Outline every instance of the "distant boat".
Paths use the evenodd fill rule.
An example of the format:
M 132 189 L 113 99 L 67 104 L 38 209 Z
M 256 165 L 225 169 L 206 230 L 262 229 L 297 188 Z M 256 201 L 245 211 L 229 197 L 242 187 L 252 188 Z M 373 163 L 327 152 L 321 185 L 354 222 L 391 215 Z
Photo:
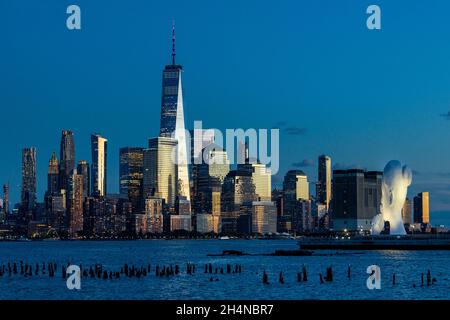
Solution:
M 221 240 L 230 240 L 230 237 L 226 236 L 222 236 L 218 239 Z

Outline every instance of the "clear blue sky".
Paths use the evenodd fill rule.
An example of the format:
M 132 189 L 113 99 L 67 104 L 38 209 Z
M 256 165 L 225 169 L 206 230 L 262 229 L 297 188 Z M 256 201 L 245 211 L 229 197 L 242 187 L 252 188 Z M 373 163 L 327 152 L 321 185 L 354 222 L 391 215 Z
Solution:
M 0 183 L 10 181 L 13 201 L 17 201 L 20 188 L 21 147 L 32 146 L 38 147 L 38 188 L 41 197 L 46 187 L 47 163 L 53 150 L 58 152 L 61 129 L 74 129 L 77 159 L 90 160 L 89 134 L 97 131 L 109 139 L 108 174 L 110 192 L 118 191 L 118 149 L 124 146 L 145 146 L 148 138 L 158 134 L 160 110 L 161 70 L 170 60 L 170 37 L 172 18 L 177 24 L 177 62 L 184 65 L 185 114 L 187 127 L 192 127 L 193 120 L 203 120 L 205 127 L 230 128 L 270 128 L 281 122 L 281 172 L 273 181 L 278 184 L 288 168 L 301 167 L 315 182 L 317 155 L 328 153 L 337 167 L 357 166 L 380 171 L 389 160 L 397 159 L 410 165 L 415 174 L 411 192 L 431 191 L 431 211 L 450 211 L 450 116 L 443 116 L 450 111 L 450 3 L 446 1 L 378 1 L 351 0 L 266 1 L 260 0 L 128 1 L 49 0 L 45 1 L 1 0 L 0 5 L 0 136 L 2 148 L 0 160 Z M 366 27 L 366 7 L 376 3 L 382 8 L 382 31 L 369 31 Z M 70 31 L 65 27 L 68 4 L 80 5 L 82 13 L 82 31 Z

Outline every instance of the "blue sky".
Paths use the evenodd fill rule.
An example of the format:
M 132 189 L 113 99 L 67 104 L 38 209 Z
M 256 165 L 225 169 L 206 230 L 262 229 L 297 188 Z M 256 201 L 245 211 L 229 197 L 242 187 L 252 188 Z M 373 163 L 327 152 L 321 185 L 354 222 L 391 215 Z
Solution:
M 261 0 L 193 1 L 123 1 L 49 0 L 45 1 L 3 0 L 0 4 L 0 134 L 2 146 L 0 161 L 0 183 L 10 181 L 13 201 L 17 201 L 20 188 L 20 161 L 22 146 L 38 147 L 38 188 L 41 196 L 45 190 L 47 163 L 53 150 L 58 151 L 61 129 L 72 129 L 75 133 L 77 160 L 90 158 L 89 135 L 96 131 L 109 139 L 108 172 L 109 191 L 118 191 L 118 149 L 124 146 L 145 146 L 148 138 L 159 134 L 161 70 L 170 61 L 171 23 L 174 18 L 177 26 L 177 61 L 184 66 L 184 86 L 186 127 L 193 127 L 193 120 L 203 120 L 204 127 L 229 128 L 270 128 L 281 123 L 281 171 L 273 180 L 278 184 L 288 168 L 302 168 L 315 182 L 317 155 L 328 153 L 337 167 L 355 166 L 380 171 L 389 160 L 396 159 L 408 164 L 414 171 L 411 195 L 420 191 L 431 191 L 431 211 L 450 211 L 450 116 L 444 116 L 450 111 L 450 25 L 448 21 L 449 1 L 372 1 L 352 0 L 265 1 Z M 382 9 L 382 31 L 369 31 L 366 27 L 366 7 L 377 3 Z M 69 31 L 66 27 L 66 7 L 71 4 L 80 5 L 82 14 L 82 31 Z

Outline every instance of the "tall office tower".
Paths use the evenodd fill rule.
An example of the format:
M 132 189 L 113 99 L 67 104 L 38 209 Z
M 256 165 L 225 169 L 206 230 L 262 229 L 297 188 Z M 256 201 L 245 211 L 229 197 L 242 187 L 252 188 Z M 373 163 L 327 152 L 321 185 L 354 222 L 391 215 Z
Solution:
M 222 212 L 234 213 L 238 213 L 246 210 L 246 208 L 250 209 L 252 205 L 252 202 L 257 200 L 256 198 L 255 187 L 253 183 L 251 174 L 247 171 L 231 170 L 227 175 L 224 180 L 222 188 L 221 204 Z
M 22 178 L 21 201 L 22 209 L 27 211 L 31 210 L 35 207 L 36 201 L 36 148 L 32 147 L 30 148 L 24 148 L 22 151 Z
M 3 187 L 3 192 L 4 196 L 3 201 L 3 210 L 6 218 L 9 211 L 9 184 L 4 184 Z
M 60 189 L 68 189 L 68 180 L 73 171 L 75 167 L 75 151 L 74 136 L 72 131 L 68 130 L 63 130 L 62 133 L 60 147 L 60 155 L 59 184 Z
M 139 147 L 126 147 L 120 149 L 119 156 L 120 167 L 119 168 L 120 193 L 128 198 L 132 205 L 135 212 L 139 211 L 142 207 L 143 179 L 143 159 L 144 149 Z
M 91 137 L 91 150 L 92 154 L 91 175 L 92 182 L 91 183 L 92 191 L 92 195 L 103 197 L 107 195 L 107 139 L 97 134 L 93 134 Z
M 277 208 L 275 203 L 270 201 L 254 201 L 252 207 L 252 233 L 262 234 L 277 233 Z
M 358 231 L 364 230 L 367 231 L 371 229 L 371 223 L 374 216 L 380 213 L 381 195 L 382 172 L 372 171 L 367 172 L 360 169 L 351 169 L 347 170 L 333 170 L 333 194 L 332 205 L 333 209 L 332 220 L 334 230 L 345 230 L 343 229 Z
M 251 163 L 248 161 L 244 164 L 238 164 L 238 170 L 242 171 L 246 171 L 251 174 L 253 183 L 254 183 L 256 196 L 259 201 L 271 201 L 272 196 L 271 193 L 271 171 L 263 164 L 255 162 Z
M 177 155 L 176 160 L 177 164 L 178 194 L 185 197 L 190 201 L 190 187 L 188 169 L 188 160 L 186 134 L 184 120 L 183 101 L 182 82 L 181 80 L 182 66 L 175 63 L 175 29 L 173 26 L 173 31 L 172 40 L 173 44 L 172 53 L 172 64 L 166 66 L 163 72 L 162 83 L 161 116 L 160 137 L 172 137 L 178 142 L 177 149 Z
M 429 192 L 421 192 L 414 197 L 414 222 L 416 223 L 427 224 L 430 222 L 429 209 Z
M 57 193 L 60 190 L 59 185 L 59 165 L 57 157 L 55 152 L 53 152 L 48 165 L 47 187 L 47 195 L 50 196 Z
M 205 150 L 205 152 L 209 152 L 205 155 L 207 161 L 200 164 L 194 164 L 196 175 L 194 182 L 196 192 L 194 193 L 193 206 L 195 214 L 206 213 L 212 214 L 210 213 L 220 214 L 220 195 L 222 188 L 223 181 L 230 170 L 230 162 L 228 159 L 226 151 L 217 146 L 213 149 Z
M 75 169 L 69 179 L 69 204 L 70 202 L 69 211 L 69 223 L 68 227 L 69 235 L 73 238 L 77 236 L 77 233 L 83 230 L 83 204 L 84 200 L 83 187 L 83 175 L 77 173 Z
M 317 193 L 316 191 L 318 203 L 325 204 L 327 209 L 329 208 L 329 204 L 331 199 L 332 183 L 331 158 L 325 155 L 321 155 L 318 159 L 318 174 Z
M 163 233 L 163 217 L 162 213 L 163 201 L 161 198 L 149 197 L 145 199 L 145 216 L 147 220 L 146 224 L 147 228 L 146 232 L 153 233 L 153 234 L 158 233 Z
M 299 170 L 291 170 L 286 173 L 284 178 L 283 185 L 283 216 L 282 221 L 286 229 L 283 229 L 283 231 L 288 231 L 294 227 L 293 220 L 297 213 L 298 205 L 298 201 L 309 201 L 309 185 L 308 180 L 306 175 L 303 171 Z
M 304 200 L 309 200 L 309 185 L 308 180 L 306 175 L 303 171 L 299 170 L 291 170 L 286 173 L 283 183 L 283 189 L 285 201 L 285 206 L 289 201 Z
M 47 208 L 48 212 L 47 219 L 47 223 L 52 227 L 59 230 L 66 230 L 66 225 L 68 225 L 66 212 L 67 206 L 67 195 L 65 189 L 62 189 L 57 193 L 46 197 Z
M 79 160 L 78 163 L 77 168 L 77 172 L 78 174 L 83 176 L 83 197 L 85 198 L 89 197 L 90 183 L 90 166 L 88 162 L 84 160 Z
M 190 180 L 191 188 L 191 200 L 193 205 L 198 192 L 197 179 L 198 181 L 198 165 L 202 163 L 204 159 L 203 155 L 203 151 L 209 152 L 211 150 L 210 147 L 214 146 L 215 133 L 213 129 L 194 129 L 190 130 L 191 142 L 191 161 L 189 167 Z
M 410 199 L 406 197 L 404 205 L 401 212 L 402 218 L 404 224 L 411 224 L 413 223 L 412 214 L 412 204 Z
M 293 210 L 292 221 L 292 229 L 296 232 L 306 232 L 311 231 L 314 225 L 314 220 L 312 216 L 312 200 L 298 200 L 295 204 L 295 209 Z
M 143 193 L 144 199 L 150 196 L 162 198 L 168 206 L 172 207 L 174 206 L 177 193 L 177 168 L 176 164 L 172 159 L 172 155 L 175 154 L 177 143 L 176 139 L 165 137 L 157 137 L 149 140 L 149 148 L 144 150 Z

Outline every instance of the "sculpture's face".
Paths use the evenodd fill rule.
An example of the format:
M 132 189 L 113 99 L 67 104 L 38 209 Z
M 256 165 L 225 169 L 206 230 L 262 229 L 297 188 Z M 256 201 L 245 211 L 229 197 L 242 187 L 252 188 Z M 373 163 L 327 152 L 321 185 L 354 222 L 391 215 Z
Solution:
M 412 179 L 412 174 L 410 169 L 405 166 L 401 166 L 400 162 L 396 161 L 390 161 L 386 166 L 384 170 L 382 189 L 382 200 L 383 212 L 390 211 L 393 213 L 401 212 L 403 206 L 407 195 L 407 191 L 408 187 L 411 183 Z

